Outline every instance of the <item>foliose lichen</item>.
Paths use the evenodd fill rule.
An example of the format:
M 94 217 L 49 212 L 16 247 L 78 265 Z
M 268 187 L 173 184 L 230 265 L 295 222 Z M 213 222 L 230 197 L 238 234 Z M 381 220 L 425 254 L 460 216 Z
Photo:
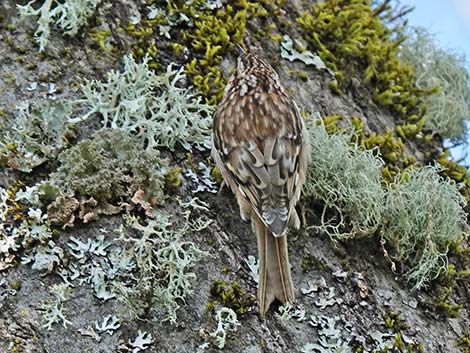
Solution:
M 79 29 L 85 25 L 90 17 L 95 11 L 101 0 L 67 0 L 63 1 L 53 0 L 45 0 L 40 7 L 36 9 L 32 6 L 40 1 L 33 0 L 25 5 L 16 5 L 21 18 L 32 17 L 38 17 L 38 26 L 34 34 L 39 45 L 39 51 L 42 52 L 45 50 L 50 38 L 51 32 L 51 27 L 55 26 L 59 28 L 66 34 L 70 36 L 74 36 L 78 33 Z
M 41 100 L 31 103 L 26 101 L 19 103 L 14 119 L 8 119 L 2 125 L 0 132 L 0 165 L 8 165 L 10 168 L 24 172 L 31 172 L 33 168 L 57 157 L 59 152 L 68 146 L 70 140 L 74 134 L 73 126 L 68 121 L 72 113 L 72 106 L 70 102 L 66 101 L 62 102 L 47 100 Z

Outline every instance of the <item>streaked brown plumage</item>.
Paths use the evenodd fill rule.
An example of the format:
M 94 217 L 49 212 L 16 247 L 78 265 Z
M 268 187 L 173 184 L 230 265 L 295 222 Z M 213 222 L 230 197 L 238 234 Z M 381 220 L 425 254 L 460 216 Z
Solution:
M 279 81 L 279 77 L 269 64 L 249 53 L 243 53 L 238 57 L 237 70 L 229 80 L 223 97 L 214 116 L 213 131 L 213 157 L 224 179 L 236 196 L 239 204 L 241 216 L 244 220 L 252 219 L 252 223 L 257 235 L 259 262 L 259 280 L 258 297 L 261 315 L 265 314 L 272 302 L 277 299 L 284 303 L 294 301 L 294 293 L 288 257 L 286 230 L 289 223 L 298 229 L 300 224 L 298 216 L 294 207 L 300 196 L 302 186 L 305 180 L 309 151 L 308 135 L 295 102 L 286 94 Z

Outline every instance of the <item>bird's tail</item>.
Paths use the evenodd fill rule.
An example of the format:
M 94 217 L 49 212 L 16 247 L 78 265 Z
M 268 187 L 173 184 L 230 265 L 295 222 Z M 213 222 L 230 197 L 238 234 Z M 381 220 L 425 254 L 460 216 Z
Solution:
M 289 302 L 294 303 L 294 292 L 288 256 L 288 251 L 287 236 L 285 235 L 279 237 L 275 237 L 261 220 L 256 215 L 254 218 L 257 238 L 259 261 L 259 269 L 258 298 L 261 316 L 265 314 L 269 308 L 270 304 L 276 299 L 283 303 Z

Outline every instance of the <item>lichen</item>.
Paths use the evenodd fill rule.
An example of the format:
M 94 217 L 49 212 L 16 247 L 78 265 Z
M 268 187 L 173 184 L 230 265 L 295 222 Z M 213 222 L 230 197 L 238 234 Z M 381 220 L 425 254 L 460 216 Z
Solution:
M 67 325 L 73 324 L 66 317 L 64 309 L 63 304 L 71 298 L 72 294 L 72 290 L 68 284 L 63 283 L 61 284 L 57 284 L 52 286 L 49 292 L 53 295 L 53 299 L 48 301 L 43 304 L 42 309 L 46 311 L 44 316 L 46 321 L 44 325 L 48 330 L 52 330 L 52 326 L 58 323 L 62 323 L 63 327 L 67 329 Z
M 217 326 L 214 331 L 209 333 L 209 335 L 214 342 L 215 346 L 220 349 L 225 347 L 228 335 L 237 331 L 239 326 L 242 324 L 237 320 L 237 315 L 231 308 L 223 307 L 216 311 L 215 318 L 217 322 Z
M 48 161 L 55 159 L 60 151 L 67 147 L 70 140 L 74 133 L 73 128 L 68 121 L 72 113 L 72 105 L 69 101 L 60 102 L 48 100 L 40 100 L 32 103 L 25 101 L 19 103 L 14 119 L 8 119 L 3 125 L 0 132 L 0 164 L 7 164 L 10 168 L 26 172 L 30 172 L 36 167 Z
M 168 148 L 173 151 L 178 146 L 191 151 L 192 147 L 199 149 L 206 149 L 210 147 L 210 138 L 211 116 L 213 108 L 201 102 L 201 98 L 189 87 L 180 89 L 179 85 L 185 78 L 181 68 L 176 70 L 171 63 L 164 74 L 160 75 L 155 74 L 148 66 L 149 56 L 145 57 L 141 63 L 136 62 L 128 55 L 123 58 L 124 68 L 122 72 L 112 71 L 108 72 L 106 81 L 86 80 L 82 87 L 83 99 L 76 102 L 82 104 L 89 110 L 83 115 L 71 121 L 74 122 L 83 121 L 93 114 L 98 113 L 102 118 L 102 126 L 114 129 L 121 129 L 135 136 L 141 146 L 147 150 L 163 147 Z
M 408 38 L 403 44 L 400 53 L 400 58 L 413 66 L 415 73 L 415 84 L 419 89 L 428 90 L 438 86 L 437 92 L 425 98 L 426 108 L 426 119 L 425 126 L 445 138 L 460 142 L 465 142 L 467 135 L 466 122 L 470 122 L 470 76 L 464 55 L 442 49 L 430 33 L 425 28 L 415 28 L 409 31 Z
M 164 175 L 168 162 L 160 157 L 158 151 L 147 151 L 142 149 L 137 138 L 122 130 L 116 129 L 101 129 L 91 135 L 89 139 L 82 140 L 76 145 L 61 153 L 58 158 L 60 166 L 41 186 L 42 190 L 49 189 L 48 195 L 50 204 L 54 202 L 48 209 L 50 219 L 68 223 L 71 217 L 69 210 L 73 213 L 78 207 L 69 208 L 71 198 L 79 199 L 82 208 L 79 217 L 83 219 L 92 212 L 101 213 L 117 213 L 129 206 L 132 197 L 139 189 L 144 191 L 144 199 L 154 205 L 161 205 L 165 202 L 164 185 Z
M 33 0 L 25 5 L 16 5 L 21 18 L 32 17 L 38 17 L 37 21 L 38 25 L 37 29 L 34 34 L 39 45 L 39 51 L 43 52 L 48 44 L 51 33 L 51 26 L 57 26 L 66 34 L 70 36 L 74 36 L 78 33 L 79 29 L 85 25 L 90 17 L 95 11 L 101 0 L 68 0 L 64 1 L 52 0 L 45 0 L 39 8 L 35 9 L 32 5 L 39 1 Z
M 373 234 L 381 224 L 384 210 L 384 195 L 381 178 L 383 163 L 373 151 L 362 149 L 359 145 L 350 143 L 352 136 L 345 134 L 338 134 L 328 135 L 326 129 L 321 120 L 317 120 L 309 125 L 309 130 L 311 145 L 311 158 L 308 169 L 306 182 L 303 190 L 305 195 L 312 200 L 321 201 L 324 206 L 319 229 L 334 237 L 340 238 L 369 235 Z M 327 213 L 328 209 L 333 209 L 340 219 L 328 219 Z
M 207 254 L 194 243 L 183 238 L 186 234 L 194 231 L 191 226 L 192 222 L 188 220 L 179 227 L 175 227 L 175 220 L 166 213 L 157 211 L 152 219 L 148 219 L 143 223 L 133 216 L 127 217 L 127 225 L 138 232 L 137 236 L 126 234 L 120 237 L 120 241 L 127 245 L 127 252 L 131 252 L 138 271 L 137 275 L 124 276 L 112 284 L 115 291 L 119 294 L 118 299 L 125 304 L 126 316 L 144 317 L 151 308 L 153 303 L 160 304 L 166 313 L 162 320 L 175 324 L 177 320 L 177 312 L 188 295 L 192 293 L 192 288 L 197 278 L 195 273 L 190 270 Z
M 420 288 L 443 271 L 447 271 L 447 253 L 449 245 L 463 233 L 466 220 L 466 215 L 463 208 L 467 204 L 464 198 L 459 192 L 459 187 L 451 180 L 439 176 L 440 168 L 427 166 L 420 169 L 412 169 L 402 175 L 389 186 L 386 203 L 384 238 L 388 242 L 387 248 L 392 252 L 391 257 L 403 263 L 407 263 L 409 268 L 406 272 L 406 277 L 414 283 L 415 288 Z

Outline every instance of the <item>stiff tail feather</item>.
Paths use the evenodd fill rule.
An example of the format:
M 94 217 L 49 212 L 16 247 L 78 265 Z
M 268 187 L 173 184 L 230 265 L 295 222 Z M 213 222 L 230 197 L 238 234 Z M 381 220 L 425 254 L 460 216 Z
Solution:
M 258 247 L 259 265 L 258 299 L 260 308 L 260 314 L 264 316 L 273 301 L 278 300 L 283 303 L 289 302 L 294 303 L 294 291 L 288 257 L 288 252 L 287 239 L 286 235 L 275 237 L 259 218 L 255 217 L 255 223 Z

